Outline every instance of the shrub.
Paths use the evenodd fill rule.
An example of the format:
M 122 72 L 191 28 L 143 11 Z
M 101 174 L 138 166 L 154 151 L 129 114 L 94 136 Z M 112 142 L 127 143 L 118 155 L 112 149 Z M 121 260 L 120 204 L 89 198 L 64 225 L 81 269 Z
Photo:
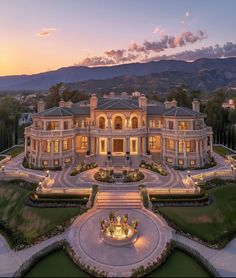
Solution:
M 158 173 L 163 176 L 166 176 L 167 174 L 162 165 L 163 164 L 151 162 L 153 163 L 149 164 L 151 163 L 146 163 L 143 159 L 140 164 L 141 169 L 142 168 L 145 168 L 154 172 Z
M 147 190 L 145 186 L 144 185 L 140 185 L 139 187 L 142 200 L 143 204 L 144 207 L 148 209 L 149 207 L 149 198 Z
M 87 164 L 86 165 L 83 161 L 83 163 L 81 163 L 74 167 L 73 171 L 69 174 L 72 176 L 75 176 L 81 173 L 82 172 L 92 169 L 97 167 L 97 164 L 94 162 Z
M 92 190 L 90 198 L 90 206 L 92 207 L 94 204 L 94 200 L 95 202 L 96 195 L 98 191 L 98 185 L 92 185 Z

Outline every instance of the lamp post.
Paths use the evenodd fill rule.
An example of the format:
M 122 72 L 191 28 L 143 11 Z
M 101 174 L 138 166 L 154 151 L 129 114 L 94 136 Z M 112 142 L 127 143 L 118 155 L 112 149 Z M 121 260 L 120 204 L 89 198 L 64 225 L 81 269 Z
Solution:
M 5 166 L 3 164 L 1 167 L 2 172 L 3 171 L 5 170 Z
M 234 165 L 232 164 L 230 165 L 232 172 L 234 169 Z
M 190 170 L 187 171 L 187 176 L 190 177 L 191 177 Z
M 46 177 L 49 177 L 49 170 L 47 170 L 46 173 Z

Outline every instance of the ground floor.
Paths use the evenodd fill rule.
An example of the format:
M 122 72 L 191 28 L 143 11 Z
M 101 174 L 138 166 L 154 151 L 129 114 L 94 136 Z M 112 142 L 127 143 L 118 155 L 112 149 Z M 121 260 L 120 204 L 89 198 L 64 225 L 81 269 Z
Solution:
M 205 164 L 211 161 L 212 153 L 212 142 L 211 137 L 206 136 L 198 138 L 190 138 L 180 139 L 170 137 L 166 138 L 159 134 L 154 135 L 144 134 L 136 136 L 130 136 L 119 134 L 106 136 L 94 135 L 91 136 L 79 135 L 63 138 L 39 140 L 36 138 L 29 138 L 25 144 L 25 152 L 26 158 L 31 165 L 35 167 L 42 167 L 49 168 L 62 167 L 75 164 L 83 160 L 85 156 L 99 156 L 104 158 L 101 160 L 118 157 L 123 157 L 125 162 L 128 160 L 131 161 L 133 157 L 140 157 L 148 155 L 160 162 L 163 162 L 171 166 L 176 166 L 182 168 L 191 168 L 204 167 Z

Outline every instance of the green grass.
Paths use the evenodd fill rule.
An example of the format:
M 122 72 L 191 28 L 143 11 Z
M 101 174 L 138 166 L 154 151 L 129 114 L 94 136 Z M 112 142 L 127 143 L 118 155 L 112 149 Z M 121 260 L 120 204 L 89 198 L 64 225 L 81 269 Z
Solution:
M 25 277 L 91 277 L 90 275 L 82 270 L 76 265 L 73 263 L 71 259 L 67 256 L 63 250 L 60 250 L 50 254 L 46 257 L 40 261 L 27 273 Z
M 213 244 L 217 243 L 217 240 L 224 235 L 228 234 L 235 235 L 236 233 L 236 197 L 236 183 L 227 183 L 227 185 L 214 188 L 208 191 L 213 202 L 209 206 L 199 207 L 166 207 L 158 208 L 161 214 L 165 216 L 169 220 L 174 223 L 177 227 L 186 232 L 198 237 L 203 240 Z M 224 238 L 226 239 L 222 239 L 222 245 L 225 245 L 229 239 Z
M 234 154 L 236 154 L 223 146 L 213 146 L 213 148 L 214 152 L 215 152 L 221 156 L 224 157 L 227 155 Z
M 192 258 L 186 254 L 176 249 L 172 253 L 164 265 L 159 268 L 151 273 L 146 277 L 209 277 L 208 273 Z
M 5 182 L 7 181 L 0 181 L 0 221 L 2 220 L 8 223 L 11 229 L 16 229 L 20 231 L 27 240 L 27 241 L 31 241 L 40 236 L 50 231 L 58 225 L 62 224 L 65 221 L 76 215 L 81 214 L 81 208 L 39 208 L 27 206 L 25 203 L 26 198 L 27 198 L 31 191 L 24 188 L 18 186 L 17 181 Z
M 13 157 L 17 156 L 18 155 L 24 151 L 24 147 L 17 146 L 15 147 L 14 147 L 7 151 L 5 151 L 1 154 L 9 155 Z
M 5 157 L 6 156 L 0 155 L 0 161 L 4 159 Z

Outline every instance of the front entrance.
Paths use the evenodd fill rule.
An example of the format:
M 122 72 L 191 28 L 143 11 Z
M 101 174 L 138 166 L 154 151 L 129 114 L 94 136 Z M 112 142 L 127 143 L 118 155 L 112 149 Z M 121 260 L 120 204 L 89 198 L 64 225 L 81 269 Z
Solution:
M 123 155 L 124 153 L 124 139 L 113 139 L 113 154 L 116 155 Z

